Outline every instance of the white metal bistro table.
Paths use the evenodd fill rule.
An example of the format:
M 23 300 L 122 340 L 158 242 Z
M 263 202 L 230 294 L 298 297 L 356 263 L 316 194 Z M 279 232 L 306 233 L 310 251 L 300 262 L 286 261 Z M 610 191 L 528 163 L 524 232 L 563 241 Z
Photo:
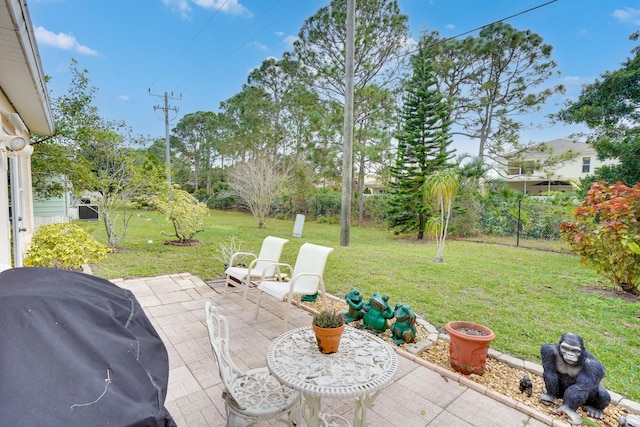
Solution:
M 279 381 L 301 392 L 304 398 L 303 407 L 303 416 L 308 425 L 314 427 L 328 423 L 327 418 L 321 414 L 321 398 L 357 398 L 353 426 L 358 427 L 367 426 L 366 411 L 371 408 L 380 390 L 390 383 L 398 368 L 398 360 L 395 350 L 388 344 L 371 333 L 349 326 L 345 327 L 338 352 L 331 354 L 324 354 L 319 351 L 314 333 L 311 327 L 307 326 L 288 331 L 276 338 L 270 345 L 267 352 L 267 367 Z

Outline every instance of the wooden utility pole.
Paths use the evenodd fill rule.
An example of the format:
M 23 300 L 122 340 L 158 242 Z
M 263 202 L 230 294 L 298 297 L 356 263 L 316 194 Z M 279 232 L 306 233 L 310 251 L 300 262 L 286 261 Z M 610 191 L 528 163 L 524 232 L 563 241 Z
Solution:
M 343 140 L 343 159 L 342 182 L 341 228 L 340 239 L 341 246 L 349 246 L 350 240 L 350 228 L 351 206 L 353 191 L 352 179 L 353 163 L 353 133 L 354 101 L 354 56 L 355 34 L 355 0 L 347 0 L 346 31 L 346 36 L 345 81 L 344 129 Z

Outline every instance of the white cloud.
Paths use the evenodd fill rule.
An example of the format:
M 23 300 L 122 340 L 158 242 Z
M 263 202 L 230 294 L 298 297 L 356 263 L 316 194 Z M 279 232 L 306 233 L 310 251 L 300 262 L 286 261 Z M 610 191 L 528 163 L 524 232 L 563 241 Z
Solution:
M 448 24 L 444 26 L 446 27 L 445 28 L 449 30 L 452 30 L 456 28 L 454 24 Z
M 634 9 L 630 7 L 627 7 L 623 9 L 616 9 L 612 14 L 614 17 L 622 22 L 635 24 L 636 25 L 640 25 L 640 9 Z
M 75 37 L 69 34 L 61 33 L 54 33 L 43 28 L 45 27 L 39 26 L 35 28 L 36 39 L 38 43 L 55 47 L 64 50 L 68 50 L 85 55 L 97 56 L 98 52 L 86 46 L 79 44 Z
M 189 5 L 188 0 L 162 0 L 165 6 L 166 6 L 173 10 L 178 11 L 183 19 L 190 19 L 190 13 L 191 9 Z
M 298 37 L 296 36 L 291 35 L 285 37 L 284 40 L 285 43 L 293 48 L 294 42 L 298 40 Z
M 267 50 L 267 46 L 261 43 L 254 41 L 249 43 L 248 42 L 247 46 L 251 46 L 259 48 L 261 50 L 265 51 Z
M 126 95 L 118 95 L 118 99 L 122 100 L 123 101 L 128 101 L 130 100 L 130 96 Z
M 244 15 L 250 17 L 254 16 L 247 8 L 239 3 L 238 0 L 192 0 L 195 4 L 199 6 L 207 9 L 218 10 L 223 13 L 233 15 Z
M 565 93 L 557 96 L 564 101 L 566 99 L 577 100 L 582 90 L 583 85 L 589 82 L 593 82 L 593 78 L 582 76 L 570 76 L 562 76 L 557 83 L 564 85 L 565 89 Z
M 276 31 L 275 34 L 280 37 L 284 36 L 284 32 L 278 31 Z

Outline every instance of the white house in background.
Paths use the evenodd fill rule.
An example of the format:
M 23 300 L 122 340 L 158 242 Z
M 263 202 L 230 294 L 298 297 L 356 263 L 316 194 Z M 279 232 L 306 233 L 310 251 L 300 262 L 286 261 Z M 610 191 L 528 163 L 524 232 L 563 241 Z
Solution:
M 499 159 L 500 163 L 507 166 L 501 172 L 501 178 L 507 183 L 509 187 L 526 194 L 535 195 L 548 191 L 573 192 L 579 180 L 593 174 L 597 168 L 605 164 L 611 164 L 616 162 L 610 160 L 602 162 L 597 159 L 595 149 L 586 143 L 563 139 L 557 139 L 536 146 L 510 153 Z M 552 156 L 559 156 L 571 152 L 574 157 L 555 166 L 538 170 L 536 165 L 542 164 Z
M 54 123 L 34 32 L 25 0 L 0 0 L 0 264 L 21 267 L 24 252 L 32 237 L 35 227 L 33 207 L 31 168 L 31 157 L 34 148 L 30 145 L 31 133 L 42 135 L 52 135 L 54 131 Z
M 45 225 L 55 223 L 68 222 L 73 219 L 79 219 L 78 212 L 80 202 L 74 196 L 71 191 L 64 191 L 60 196 L 52 196 L 44 200 L 33 200 L 33 207 L 35 226 L 36 230 L 41 225 Z M 55 177 L 51 179 L 59 182 L 63 181 L 64 177 Z

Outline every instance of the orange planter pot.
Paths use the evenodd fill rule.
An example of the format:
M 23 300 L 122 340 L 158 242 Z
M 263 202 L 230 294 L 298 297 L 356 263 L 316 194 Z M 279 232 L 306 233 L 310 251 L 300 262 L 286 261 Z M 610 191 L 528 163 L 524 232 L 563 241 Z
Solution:
M 334 353 L 338 351 L 340 340 L 343 332 L 346 325 L 344 324 L 339 327 L 335 328 L 322 328 L 312 325 L 313 330 L 315 334 L 319 349 L 322 353 L 327 354 Z
M 486 363 L 486 357 L 491 342 L 495 337 L 494 331 L 484 326 L 470 322 L 460 321 L 454 321 L 446 324 L 445 328 L 450 338 L 450 362 L 453 369 L 463 374 L 468 375 L 473 373 L 480 375 L 484 374 Z M 464 329 L 479 331 L 478 335 L 464 333 Z

